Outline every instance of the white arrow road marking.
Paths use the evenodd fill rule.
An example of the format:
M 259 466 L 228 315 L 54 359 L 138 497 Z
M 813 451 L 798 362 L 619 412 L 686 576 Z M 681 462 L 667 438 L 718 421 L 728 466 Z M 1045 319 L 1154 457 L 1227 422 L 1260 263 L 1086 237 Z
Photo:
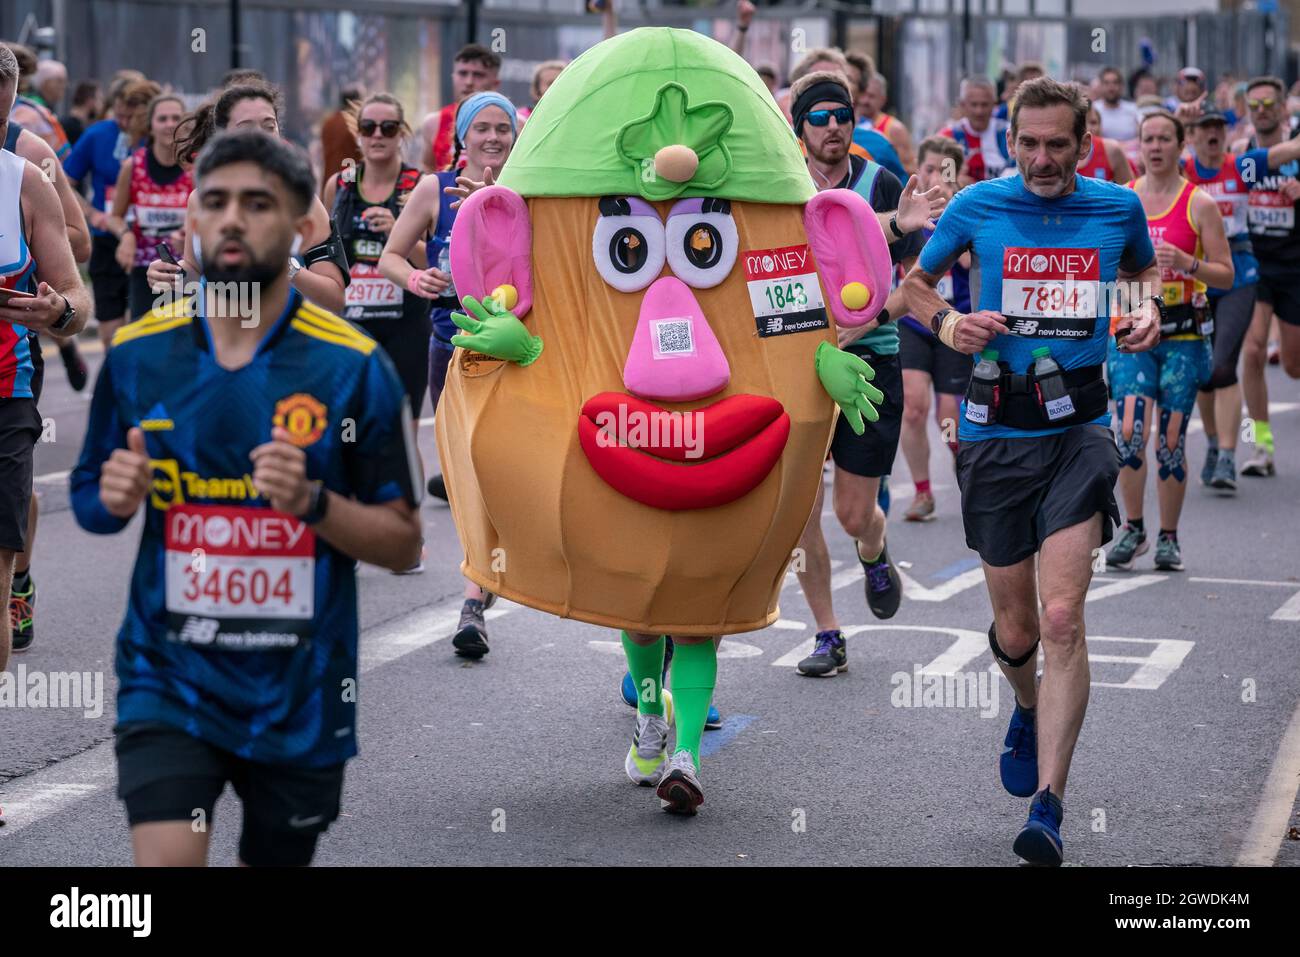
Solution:
M 1273 581 L 1263 580 L 1259 581 L 1249 580 L 1192 577 L 1188 581 L 1205 583 L 1296 588 L 1298 583 L 1292 581 Z M 1270 620 L 1285 621 L 1300 621 L 1300 592 L 1297 592 L 1281 606 L 1270 616 Z
M 1093 681 L 1092 686 L 1142 690 L 1157 690 L 1182 663 L 1195 644 L 1191 641 L 1172 639 L 1151 639 L 1088 635 L 1090 645 L 1101 642 L 1129 643 L 1151 646 L 1150 655 L 1137 655 L 1089 653 L 1089 663 L 1117 663 L 1138 665 L 1133 674 L 1124 682 Z M 986 632 L 937 626 L 872 625 L 857 625 L 843 628 L 845 638 L 863 632 L 919 632 L 950 636 L 954 639 L 950 645 L 921 669 L 921 674 L 950 675 L 965 671 L 978 659 L 986 653 L 991 655 Z M 815 645 L 815 639 L 808 639 L 783 656 L 772 662 L 773 666 L 792 667 L 811 653 Z
M 899 573 L 904 585 L 904 597 L 909 600 L 933 602 L 944 601 L 970 588 L 984 583 L 984 572 L 981 566 L 964 572 L 931 588 L 922 585 L 901 569 Z

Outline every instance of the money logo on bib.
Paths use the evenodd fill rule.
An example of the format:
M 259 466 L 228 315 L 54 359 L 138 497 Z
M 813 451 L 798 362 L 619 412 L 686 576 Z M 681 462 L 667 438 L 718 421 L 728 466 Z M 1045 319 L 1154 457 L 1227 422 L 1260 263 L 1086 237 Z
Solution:
M 1039 338 L 1085 339 L 1092 335 L 1096 324 L 1100 283 L 1099 251 L 1095 249 L 1007 247 L 1004 252 L 1001 312 L 1007 318 L 1011 335 Z

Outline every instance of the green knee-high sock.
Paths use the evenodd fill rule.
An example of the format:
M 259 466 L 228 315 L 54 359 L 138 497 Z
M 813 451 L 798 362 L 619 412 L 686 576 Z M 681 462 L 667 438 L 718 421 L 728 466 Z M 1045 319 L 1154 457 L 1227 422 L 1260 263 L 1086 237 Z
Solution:
M 663 716 L 664 708 L 662 697 L 662 676 L 665 652 L 665 640 L 662 635 L 653 643 L 646 645 L 638 645 L 631 640 L 626 632 L 622 632 L 621 637 L 630 673 L 636 686 L 638 699 L 638 714 Z
M 713 639 L 688 645 L 677 639 L 671 666 L 671 673 L 677 734 L 675 751 L 688 750 L 698 770 L 700 744 L 716 682 L 717 666 L 716 649 Z

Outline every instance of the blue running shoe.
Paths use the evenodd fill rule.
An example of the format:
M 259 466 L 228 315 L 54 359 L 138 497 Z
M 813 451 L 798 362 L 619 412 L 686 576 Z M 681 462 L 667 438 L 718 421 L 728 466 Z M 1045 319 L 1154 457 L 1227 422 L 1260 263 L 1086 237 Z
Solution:
M 717 730 L 722 728 L 722 719 L 718 710 L 715 705 L 711 703 L 706 717 L 705 730 Z
M 637 695 L 635 685 L 630 673 L 625 673 L 621 687 L 621 692 L 622 698 L 627 706 L 635 708 L 637 705 Z
M 1020 797 L 1032 796 L 1037 792 L 1038 776 L 1036 757 L 1036 735 L 1035 712 L 1021 707 L 1017 701 L 1004 742 L 1005 749 L 1000 758 L 1000 775 L 1003 786 L 1010 794 Z
M 1029 816 L 1026 824 L 1015 840 L 1012 851 L 1031 864 L 1046 866 L 1060 866 L 1063 860 L 1063 845 L 1059 831 L 1063 815 L 1063 806 L 1061 800 L 1050 792 L 1050 787 L 1038 793 L 1032 801 Z

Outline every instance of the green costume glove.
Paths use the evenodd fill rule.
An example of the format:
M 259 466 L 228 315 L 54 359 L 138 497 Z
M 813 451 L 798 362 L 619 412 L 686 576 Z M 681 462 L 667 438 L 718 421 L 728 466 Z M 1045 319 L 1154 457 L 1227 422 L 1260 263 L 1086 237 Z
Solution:
M 818 347 L 815 354 L 815 368 L 824 388 L 841 409 L 856 435 L 861 435 L 865 431 L 863 417 L 874 423 L 880 418 L 876 406 L 884 401 L 885 395 L 867 381 L 875 378 L 874 370 L 858 356 L 837 348 L 824 340 Z
M 476 351 L 495 358 L 515 362 L 521 366 L 528 366 L 541 355 L 543 347 L 542 338 L 530 334 L 522 322 L 511 312 L 504 309 L 491 295 L 480 302 L 471 296 L 466 296 L 462 303 L 472 316 L 454 312 L 450 316 L 457 326 L 469 333 L 453 336 L 451 340 L 453 345 Z

